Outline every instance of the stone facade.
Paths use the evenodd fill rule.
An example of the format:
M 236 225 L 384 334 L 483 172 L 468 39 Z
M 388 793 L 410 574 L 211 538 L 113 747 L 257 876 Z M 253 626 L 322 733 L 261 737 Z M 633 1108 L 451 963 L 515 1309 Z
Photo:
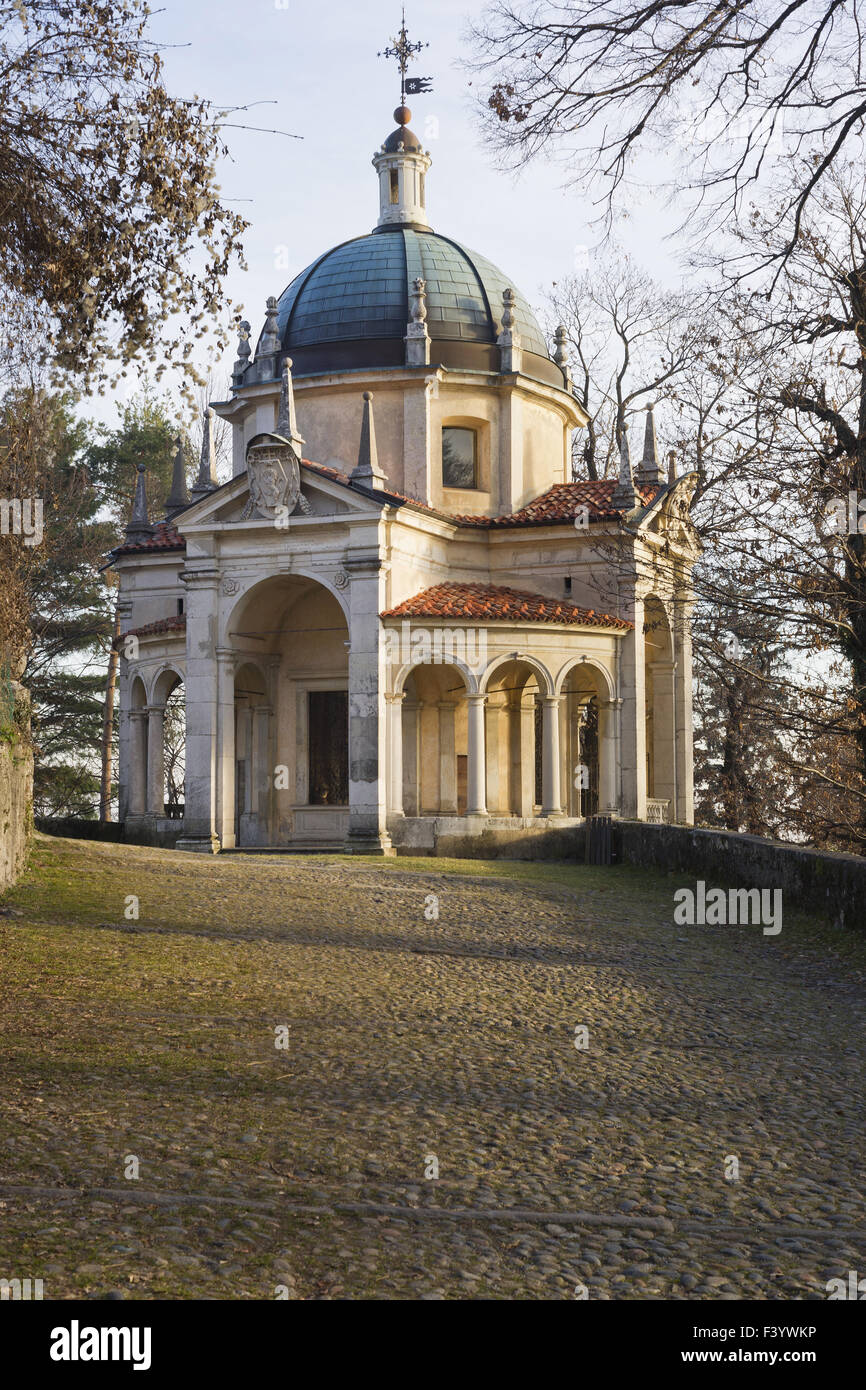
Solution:
M 633 477 L 626 442 L 619 479 L 598 483 L 571 480 L 571 438 L 586 418 L 571 388 L 562 332 L 551 357 L 527 305 L 488 262 L 428 230 L 423 203 L 428 156 L 402 126 L 379 151 L 380 222 L 373 235 L 327 253 L 272 301 L 254 356 L 245 324 L 229 400 L 212 406 L 234 429 L 233 477 L 215 486 L 209 429 L 191 502 L 179 476 L 167 519 L 154 525 L 139 494 L 125 543 L 111 557 L 119 577 L 123 635 L 120 687 L 120 814 L 130 835 L 175 840 L 184 849 L 338 844 L 369 852 L 425 841 L 432 819 L 478 826 L 490 818 L 528 830 L 579 821 L 589 812 L 690 822 L 693 814 L 689 572 L 698 552 L 688 513 L 695 475 L 661 482 L 650 414 L 644 459 Z M 184 683 L 186 777 L 182 818 L 166 816 L 163 721 L 167 698 Z

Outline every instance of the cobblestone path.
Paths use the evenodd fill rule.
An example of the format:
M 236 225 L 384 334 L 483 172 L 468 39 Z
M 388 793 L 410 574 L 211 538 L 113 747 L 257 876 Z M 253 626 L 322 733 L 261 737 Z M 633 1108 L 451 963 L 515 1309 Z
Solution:
M 827 1280 L 866 1270 L 863 1193 L 865 940 L 794 917 L 786 902 L 782 934 L 764 937 L 759 927 L 684 927 L 673 924 L 674 879 L 620 868 L 478 862 L 187 856 L 154 850 L 38 838 L 31 873 L 0 905 L 0 1277 L 43 1277 L 45 1297 L 302 1298 L 537 1298 L 644 1299 L 825 1298 Z

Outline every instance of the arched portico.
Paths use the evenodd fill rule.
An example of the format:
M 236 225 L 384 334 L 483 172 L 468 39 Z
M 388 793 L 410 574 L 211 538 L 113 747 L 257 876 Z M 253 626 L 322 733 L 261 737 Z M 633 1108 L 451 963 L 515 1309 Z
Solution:
M 218 648 L 219 678 L 218 760 L 221 772 L 216 802 L 222 847 L 341 842 L 347 833 L 349 816 L 349 706 L 348 693 L 349 631 L 342 602 L 328 586 L 309 576 L 294 573 L 272 577 L 250 587 L 225 615 L 222 645 Z

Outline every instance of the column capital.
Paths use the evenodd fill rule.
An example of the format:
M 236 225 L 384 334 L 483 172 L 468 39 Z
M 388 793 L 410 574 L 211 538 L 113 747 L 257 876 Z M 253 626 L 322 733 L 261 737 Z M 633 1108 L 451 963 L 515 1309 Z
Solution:
M 385 697 L 384 697 L 387 702 L 395 705 L 400 705 L 405 701 L 407 693 L 404 689 L 398 692 L 386 692 Z
M 466 703 L 474 707 L 482 706 L 486 703 L 488 696 L 486 692 L 482 693 L 467 693 L 465 697 Z

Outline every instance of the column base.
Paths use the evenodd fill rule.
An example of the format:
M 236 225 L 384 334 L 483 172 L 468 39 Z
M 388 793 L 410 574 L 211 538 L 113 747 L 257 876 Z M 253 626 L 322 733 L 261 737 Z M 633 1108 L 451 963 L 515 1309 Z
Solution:
M 183 836 L 176 842 L 175 849 L 181 851 L 214 854 L 219 854 L 221 847 L 219 839 L 215 835 L 203 836 Z
M 355 832 L 349 831 L 345 841 L 345 849 L 348 854 L 361 854 L 384 857 L 391 857 L 396 856 L 396 851 L 387 832 L 383 831 L 378 833 Z

